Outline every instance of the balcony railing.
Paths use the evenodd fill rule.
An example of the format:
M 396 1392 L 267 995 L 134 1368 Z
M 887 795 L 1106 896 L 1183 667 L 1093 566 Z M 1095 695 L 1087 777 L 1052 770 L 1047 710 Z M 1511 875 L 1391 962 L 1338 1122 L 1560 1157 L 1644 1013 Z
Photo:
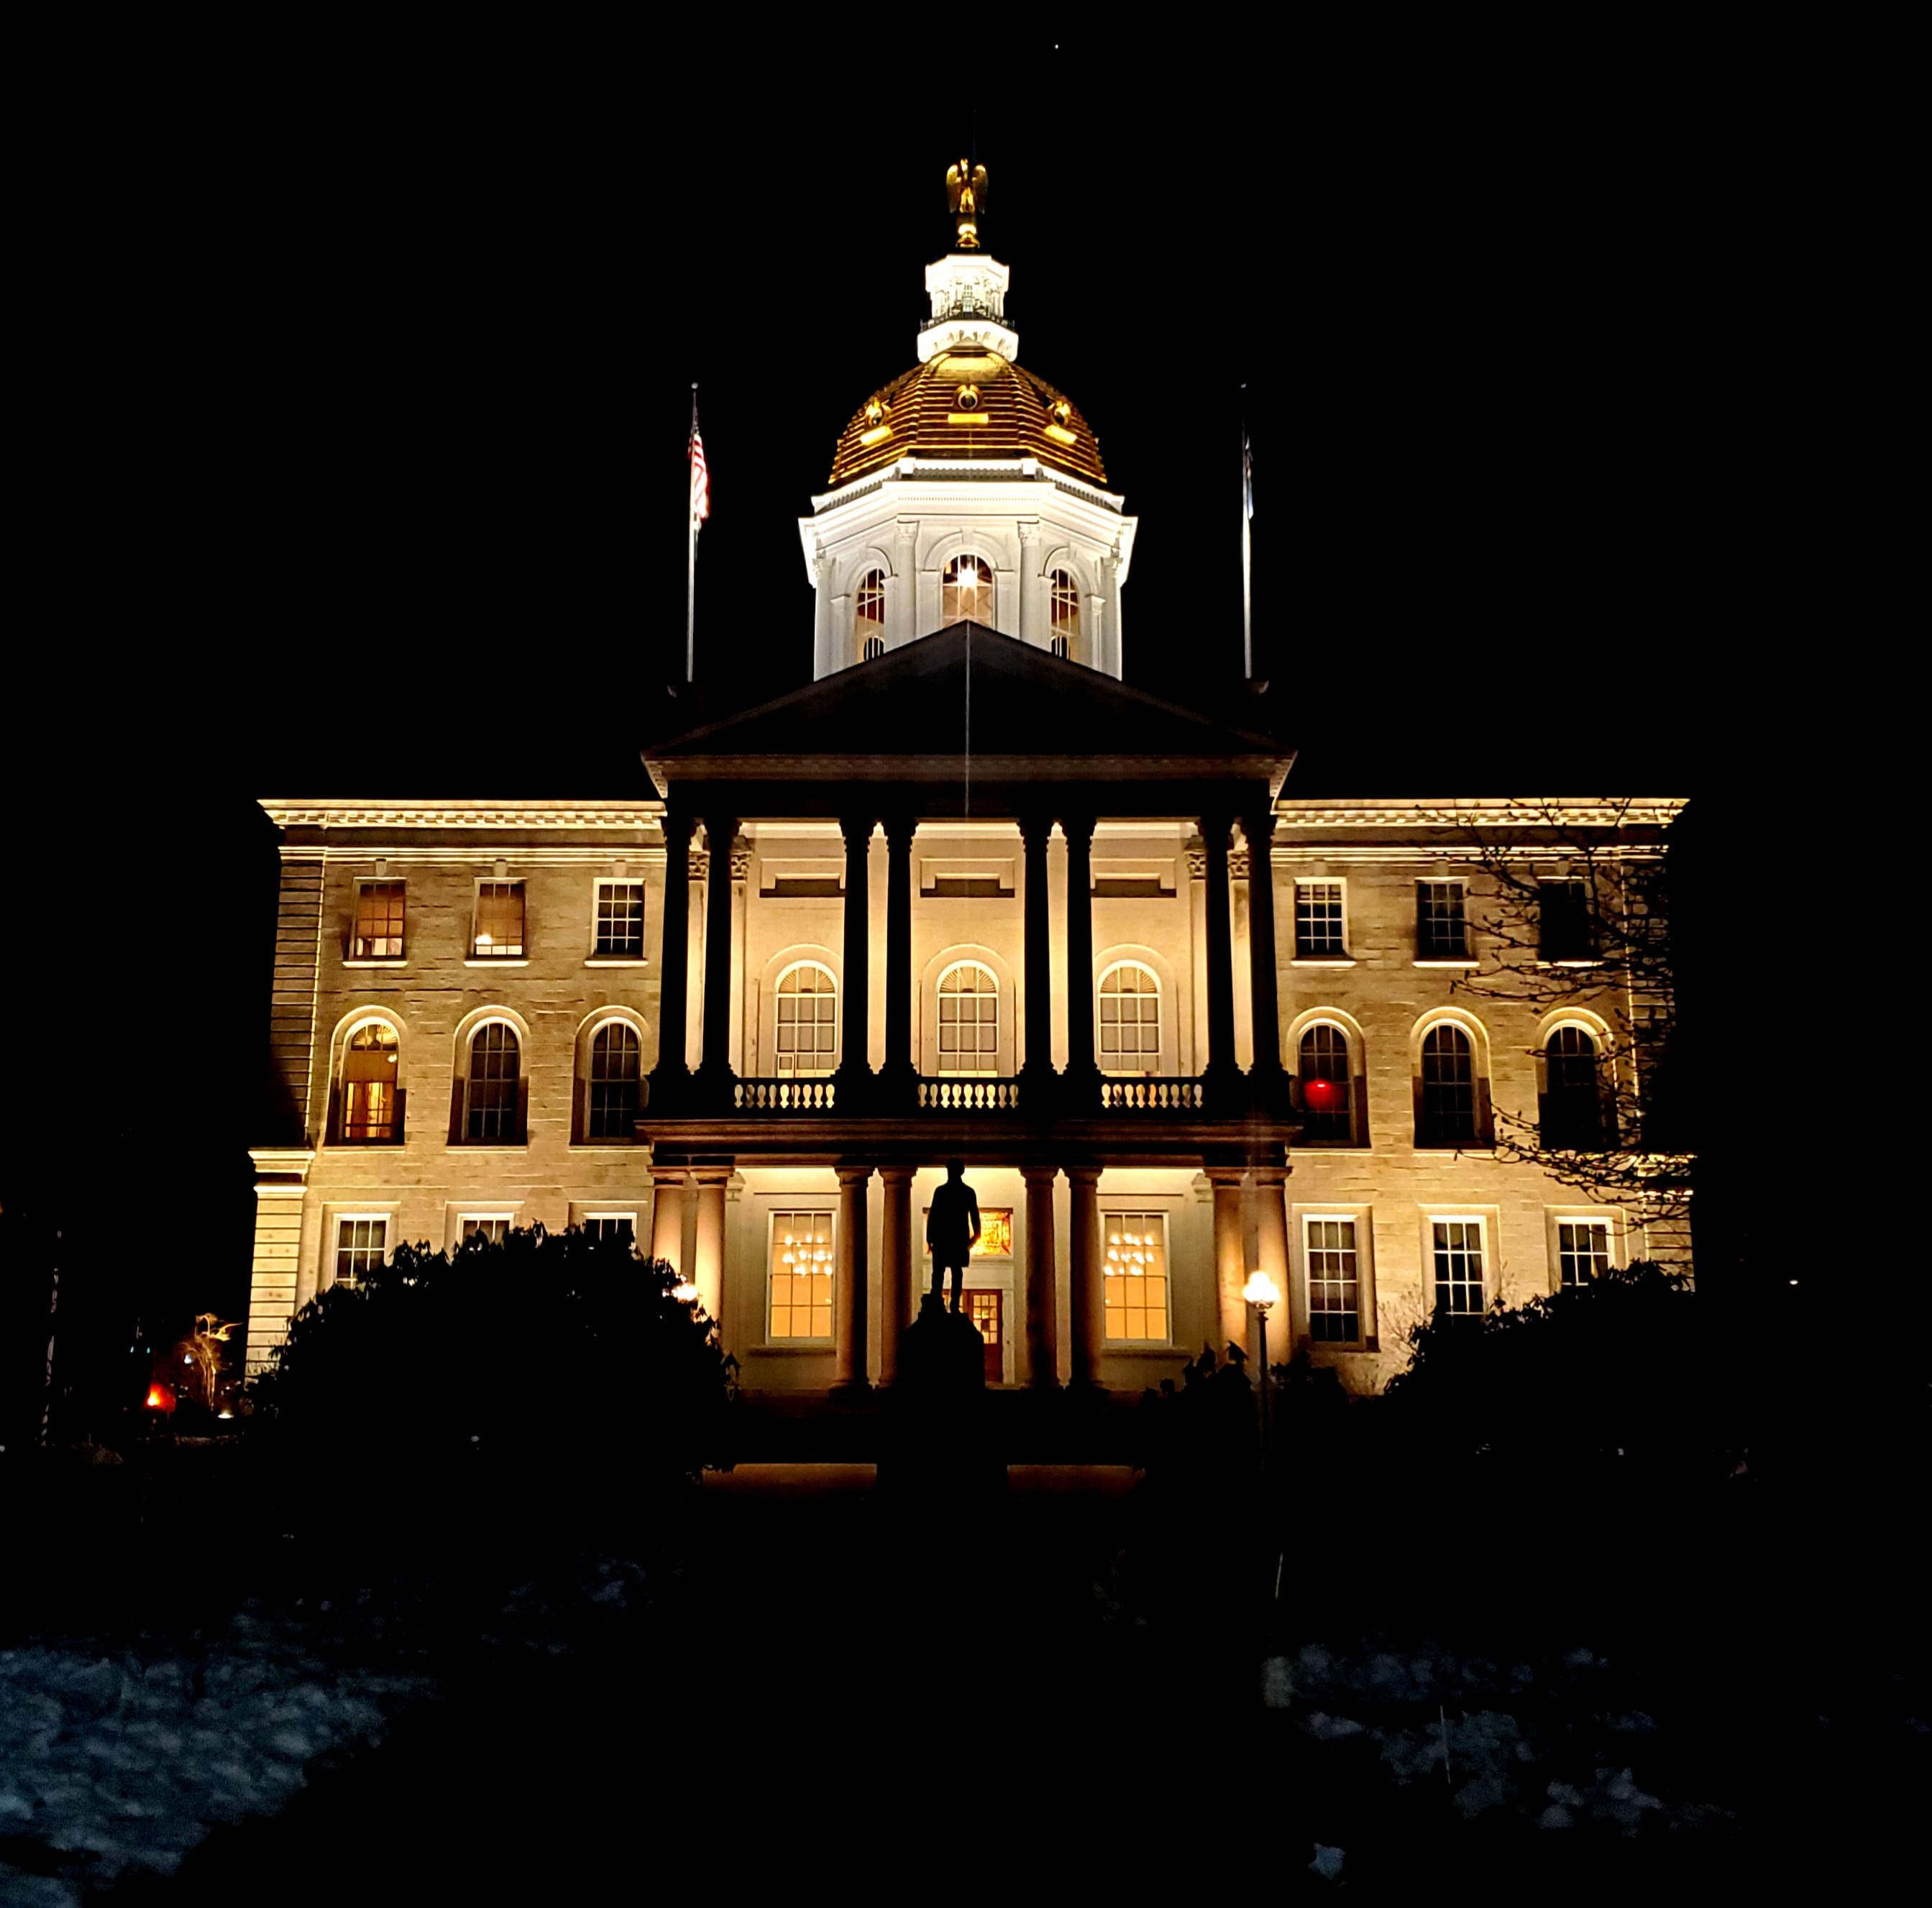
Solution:
M 1020 1101 L 1019 1082 L 1010 1078 L 922 1077 L 918 1081 L 918 1105 L 923 1110 L 986 1112 L 1017 1111 Z
M 1204 1108 L 1205 1098 L 1202 1080 L 1192 1077 L 1148 1077 L 1103 1079 L 1100 1083 L 1100 1103 L 1103 1111 L 1142 1111 L 1160 1113 L 1200 1111 Z
M 792 1113 L 822 1113 L 834 1110 L 836 1083 L 830 1078 L 754 1077 L 737 1079 L 734 1083 L 734 1107 L 748 1112 Z

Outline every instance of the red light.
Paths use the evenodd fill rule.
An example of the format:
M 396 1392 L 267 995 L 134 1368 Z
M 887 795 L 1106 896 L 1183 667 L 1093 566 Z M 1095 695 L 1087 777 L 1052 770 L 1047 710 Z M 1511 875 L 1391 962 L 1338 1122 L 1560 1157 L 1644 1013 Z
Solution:
M 1318 1107 L 1325 1106 L 1333 1097 L 1334 1089 L 1333 1083 L 1325 1080 L 1316 1078 L 1306 1080 L 1304 1086 L 1304 1095 L 1311 1104 Z
M 170 1387 L 158 1384 L 151 1385 L 146 1402 L 148 1408 L 157 1410 L 166 1414 L 171 1414 L 176 1408 L 176 1400 L 174 1393 Z

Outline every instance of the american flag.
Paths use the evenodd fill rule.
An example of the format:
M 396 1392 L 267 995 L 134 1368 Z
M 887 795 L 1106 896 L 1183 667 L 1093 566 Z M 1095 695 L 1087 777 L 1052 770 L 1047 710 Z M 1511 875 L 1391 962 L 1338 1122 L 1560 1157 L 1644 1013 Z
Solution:
M 709 483 L 707 467 L 694 401 L 693 416 L 688 447 L 691 474 L 690 508 L 693 523 L 700 523 L 709 518 Z

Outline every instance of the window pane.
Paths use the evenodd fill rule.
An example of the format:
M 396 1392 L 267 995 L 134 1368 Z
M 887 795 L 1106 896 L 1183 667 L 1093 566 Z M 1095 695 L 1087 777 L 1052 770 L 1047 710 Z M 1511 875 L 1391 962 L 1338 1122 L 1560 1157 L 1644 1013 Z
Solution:
M 1295 929 L 1297 957 L 1339 957 L 1344 954 L 1342 885 L 1338 882 L 1300 881 L 1296 883 Z
M 832 1216 L 830 1212 L 793 1210 L 777 1212 L 772 1215 L 768 1335 L 771 1341 L 830 1339 L 834 1269 L 832 1257 Z
M 837 1001 L 835 982 L 830 972 L 814 963 L 789 969 L 778 982 L 776 1037 L 772 1063 L 774 1074 L 782 1077 L 822 1077 L 832 1071 L 836 1056 Z
M 356 919 L 352 937 L 351 958 L 358 960 L 400 958 L 404 952 L 404 883 L 399 882 L 364 882 L 358 890 Z
M 1418 883 L 1418 958 L 1458 959 L 1468 957 L 1468 940 L 1464 909 L 1464 884 L 1460 881 L 1432 881 Z
M 472 954 L 476 958 L 520 957 L 524 951 L 524 884 L 520 882 L 491 882 L 478 884 Z
M 353 1286 L 382 1263 L 386 1252 L 387 1220 L 382 1218 L 344 1219 L 339 1221 L 334 1276 L 336 1283 Z
M 468 1097 L 467 1137 L 472 1140 L 515 1140 L 520 1044 L 514 1029 L 500 1021 L 481 1028 L 472 1041 Z
M 1108 1340 L 1162 1343 L 1169 1340 L 1166 1214 L 1135 1212 L 1102 1214 L 1104 1333 Z
M 1436 1309 L 1449 1315 L 1480 1316 L 1484 1309 L 1483 1257 L 1480 1224 L 1477 1221 L 1436 1221 L 1432 1222 Z
M 1422 1124 L 1418 1144 L 1438 1146 L 1472 1144 L 1477 1140 L 1477 1096 L 1472 1044 L 1466 1034 L 1451 1024 L 1432 1028 L 1425 1037 L 1422 1050 Z
M 1319 1023 L 1304 1030 L 1300 1044 L 1298 1068 L 1304 1117 L 1303 1143 L 1315 1145 L 1347 1145 L 1353 1143 L 1354 1131 L 1350 1059 L 1347 1037 L 1339 1026 Z
M 600 882 L 597 885 L 597 914 L 595 951 L 597 956 L 614 958 L 642 958 L 644 950 L 644 888 L 641 882 Z
M 634 1137 L 640 1076 L 640 1044 L 636 1032 L 626 1023 L 614 1022 L 599 1029 L 592 1039 L 588 1107 L 588 1138 L 629 1140 Z

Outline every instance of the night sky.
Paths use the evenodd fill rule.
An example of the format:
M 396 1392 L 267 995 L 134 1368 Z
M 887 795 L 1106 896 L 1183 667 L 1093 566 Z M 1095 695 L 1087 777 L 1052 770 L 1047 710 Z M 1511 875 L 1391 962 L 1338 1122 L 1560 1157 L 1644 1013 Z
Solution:
M 990 169 L 986 248 L 1010 266 L 1021 361 L 1075 398 L 1141 530 L 1123 607 L 1127 681 L 1197 706 L 1240 695 L 1238 462 L 1244 392 L 1256 453 L 1255 632 L 1267 723 L 1302 750 L 1290 793 L 1686 793 L 1728 814 L 1757 706 L 1736 670 L 1726 575 L 1740 558 L 1732 472 L 1750 460 L 1736 331 L 1768 273 L 1764 206 L 1679 101 L 1534 89 L 1449 99 L 1261 56 L 1216 71 L 1147 57 L 1095 79 L 1082 47 L 1020 29 L 961 86 L 900 50 L 818 77 L 712 67 L 628 89 L 598 53 L 518 77 L 359 63 L 340 83 L 208 86 L 148 119 L 93 208 L 102 293 L 84 313 L 99 400 L 69 457 L 77 520 L 113 524 L 40 640 L 70 729 L 16 741 L 45 822 L 32 843 L 70 998 L 151 1002 L 140 1032 L 44 1015 L 22 1037 L 48 1093 L 9 1101 L 0 1198 L 56 1203 L 226 1307 L 245 1293 L 250 1144 L 263 1076 L 275 858 L 256 795 L 615 795 L 644 789 L 638 745 L 676 725 L 662 686 L 682 673 L 688 387 L 698 380 L 715 504 L 699 555 L 698 671 L 707 711 L 760 702 L 810 679 L 812 601 L 796 531 L 850 413 L 915 359 L 925 264 L 949 248 L 944 168 L 970 151 Z

